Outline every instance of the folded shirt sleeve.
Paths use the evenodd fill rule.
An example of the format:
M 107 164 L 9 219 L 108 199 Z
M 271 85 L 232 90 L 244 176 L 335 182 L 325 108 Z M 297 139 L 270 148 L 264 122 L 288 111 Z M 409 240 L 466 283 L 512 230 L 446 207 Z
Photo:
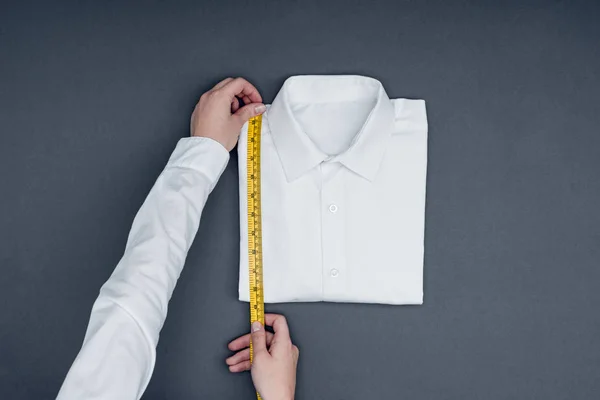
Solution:
M 93 306 L 83 345 L 66 377 L 57 398 L 61 400 L 72 399 L 99 399 L 122 400 L 139 399 L 148 385 L 155 364 L 155 350 L 161 329 L 166 318 L 168 303 L 184 264 L 189 249 L 198 229 L 201 213 L 207 199 L 227 164 L 230 155 L 225 148 L 216 141 L 206 138 L 186 138 L 180 140 L 166 167 L 160 175 L 134 220 L 124 254 L 108 281 L 103 285 Z

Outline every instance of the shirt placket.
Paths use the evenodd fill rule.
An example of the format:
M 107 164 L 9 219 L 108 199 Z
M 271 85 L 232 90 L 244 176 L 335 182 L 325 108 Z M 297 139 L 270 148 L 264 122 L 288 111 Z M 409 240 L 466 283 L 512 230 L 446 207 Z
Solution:
M 322 279 L 323 301 L 341 301 L 345 292 L 345 285 L 348 275 L 345 250 L 346 244 L 345 226 L 347 213 L 346 204 L 344 198 L 343 171 L 339 170 L 340 164 L 324 162 L 321 166 L 321 221 L 322 245 Z

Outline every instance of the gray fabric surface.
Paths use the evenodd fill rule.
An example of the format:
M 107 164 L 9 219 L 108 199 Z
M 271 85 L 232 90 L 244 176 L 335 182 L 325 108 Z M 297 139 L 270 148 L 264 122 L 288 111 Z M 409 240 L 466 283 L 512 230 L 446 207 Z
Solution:
M 243 75 L 255 83 L 269 103 L 287 76 L 297 74 L 362 74 L 380 78 L 391 97 L 426 98 L 430 128 L 426 230 L 425 305 L 416 307 L 334 304 L 269 305 L 268 310 L 285 313 L 301 351 L 297 399 L 545 399 L 597 399 L 600 392 L 600 265 L 600 155 L 598 96 L 600 92 L 600 4 L 596 1 L 237 1 L 178 2 L 4 1 L 0 4 L 0 266 L 0 399 L 52 399 L 79 349 L 93 301 L 122 254 L 131 221 L 178 139 L 188 134 L 189 116 L 199 95 L 223 77 Z M 200 230 L 172 300 L 159 346 L 155 372 L 144 399 L 252 399 L 250 375 L 230 375 L 225 365 L 226 342 L 248 329 L 247 305 L 236 301 L 239 250 L 237 160 L 235 154 L 206 207 Z

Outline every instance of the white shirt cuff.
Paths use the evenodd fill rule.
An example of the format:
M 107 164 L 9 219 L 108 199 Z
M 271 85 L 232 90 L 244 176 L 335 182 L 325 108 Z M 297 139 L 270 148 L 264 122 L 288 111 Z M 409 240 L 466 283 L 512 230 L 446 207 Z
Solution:
M 180 139 L 167 164 L 166 168 L 178 167 L 179 168 L 189 168 L 197 171 L 205 175 L 209 180 L 213 188 L 223 172 L 229 160 L 229 152 L 225 149 L 223 145 L 212 139 L 203 137 L 191 137 Z

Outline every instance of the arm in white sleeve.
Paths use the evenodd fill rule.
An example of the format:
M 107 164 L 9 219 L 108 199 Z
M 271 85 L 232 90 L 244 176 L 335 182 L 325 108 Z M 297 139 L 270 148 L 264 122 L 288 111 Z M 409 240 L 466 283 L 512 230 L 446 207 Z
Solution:
M 82 348 L 69 371 L 58 395 L 59 400 L 82 399 L 132 400 L 140 398 L 147 386 L 153 370 L 155 361 L 155 350 L 161 329 L 166 318 L 168 302 L 184 264 L 189 249 L 198 229 L 201 213 L 207 198 L 224 170 L 229 158 L 227 150 L 217 142 L 207 138 L 188 138 L 180 140 L 166 167 L 157 180 L 134 220 L 124 254 L 111 276 L 101 289 L 98 297 L 93 306 L 89 323 Z

